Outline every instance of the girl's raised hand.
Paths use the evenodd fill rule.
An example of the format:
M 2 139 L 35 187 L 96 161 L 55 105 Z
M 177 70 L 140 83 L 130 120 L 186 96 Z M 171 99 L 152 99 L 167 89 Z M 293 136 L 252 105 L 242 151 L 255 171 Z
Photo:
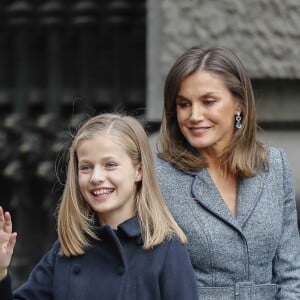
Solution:
M 0 280 L 4 278 L 5 277 L 7 273 L 7 269 L 11 261 L 12 256 L 14 247 L 15 246 L 17 233 L 12 233 L 12 226 L 11 217 L 9 213 L 10 212 L 4 212 L 2 207 L 0 205 Z

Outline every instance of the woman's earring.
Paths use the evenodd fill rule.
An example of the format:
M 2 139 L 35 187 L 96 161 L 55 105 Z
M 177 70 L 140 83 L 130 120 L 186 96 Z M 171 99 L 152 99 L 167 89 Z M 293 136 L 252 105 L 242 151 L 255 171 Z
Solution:
M 242 119 L 241 114 L 240 112 L 237 112 L 235 118 L 236 121 L 235 126 L 238 130 L 239 129 L 242 127 L 242 122 L 241 124 Z

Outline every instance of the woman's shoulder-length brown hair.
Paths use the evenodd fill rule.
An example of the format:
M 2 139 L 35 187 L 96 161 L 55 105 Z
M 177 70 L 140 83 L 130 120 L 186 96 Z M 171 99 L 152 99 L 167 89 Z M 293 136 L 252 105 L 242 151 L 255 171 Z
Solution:
M 198 152 L 192 147 L 181 133 L 177 122 L 176 113 L 176 97 L 180 88 L 180 85 L 183 80 L 198 70 L 203 70 L 214 73 L 223 78 L 224 82 L 236 101 L 240 102 L 241 108 L 242 128 L 235 130 L 232 140 L 219 158 L 219 164 L 225 171 L 238 176 L 247 177 L 255 176 L 255 172 L 266 169 L 267 159 L 267 153 L 265 148 L 261 142 L 257 139 L 257 130 L 256 111 L 254 95 L 252 85 L 249 77 L 243 64 L 237 56 L 229 49 L 222 47 L 206 47 L 196 46 L 187 50 L 177 59 L 167 75 L 164 88 L 164 105 L 162 121 L 158 141 L 158 156 L 170 162 L 183 171 L 194 171 L 207 166 L 207 164 Z

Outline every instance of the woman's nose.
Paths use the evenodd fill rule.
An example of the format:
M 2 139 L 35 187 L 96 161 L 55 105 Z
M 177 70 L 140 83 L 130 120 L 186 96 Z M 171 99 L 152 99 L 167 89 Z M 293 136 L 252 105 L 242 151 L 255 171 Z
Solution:
M 190 121 L 194 122 L 198 122 L 202 120 L 203 118 L 203 112 L 201 108 L 202 107 L 196 106 L 198 105 L 194 105 L 191 107 L 190 116 Z

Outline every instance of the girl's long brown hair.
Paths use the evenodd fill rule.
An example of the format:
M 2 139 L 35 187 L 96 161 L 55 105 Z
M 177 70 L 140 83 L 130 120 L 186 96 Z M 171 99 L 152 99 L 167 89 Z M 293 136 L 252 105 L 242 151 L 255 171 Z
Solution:
M 146 132 L 140 122 L 136 119 L 132 117 L 118 114 L 101 114 L 90 119 L 81 126 L 74 138 L 69 151 L 69 158 L 66 182 L 60 206 L 58 212 L 58 234 L 61 245 L 61 253 L 67 256 L 83 254 L 85 250 L 89 245 L 88 238 L 98 239 L 93 230 L 93 225 L 95 216 L 93 211 L 81 194 L 78 183 L 78 173 L 77 148 L 84 140 L 93 138 L 104 133 L 108 133 L 118 144 L 122 146 L 132 160 L 134 166 L 141 165 L 142 169 L 142 181 L 137 184 L 136 191 L 136 211 L 139 218 L 142 230 L 142 236 L 144 248 L 149 249 L 159 244 L 169 237 L 176 235 L 182 242 L 186 242 L 186 237 L 171 215 L 160 192 L 159 186 L 155 174 L 152 153 Z

